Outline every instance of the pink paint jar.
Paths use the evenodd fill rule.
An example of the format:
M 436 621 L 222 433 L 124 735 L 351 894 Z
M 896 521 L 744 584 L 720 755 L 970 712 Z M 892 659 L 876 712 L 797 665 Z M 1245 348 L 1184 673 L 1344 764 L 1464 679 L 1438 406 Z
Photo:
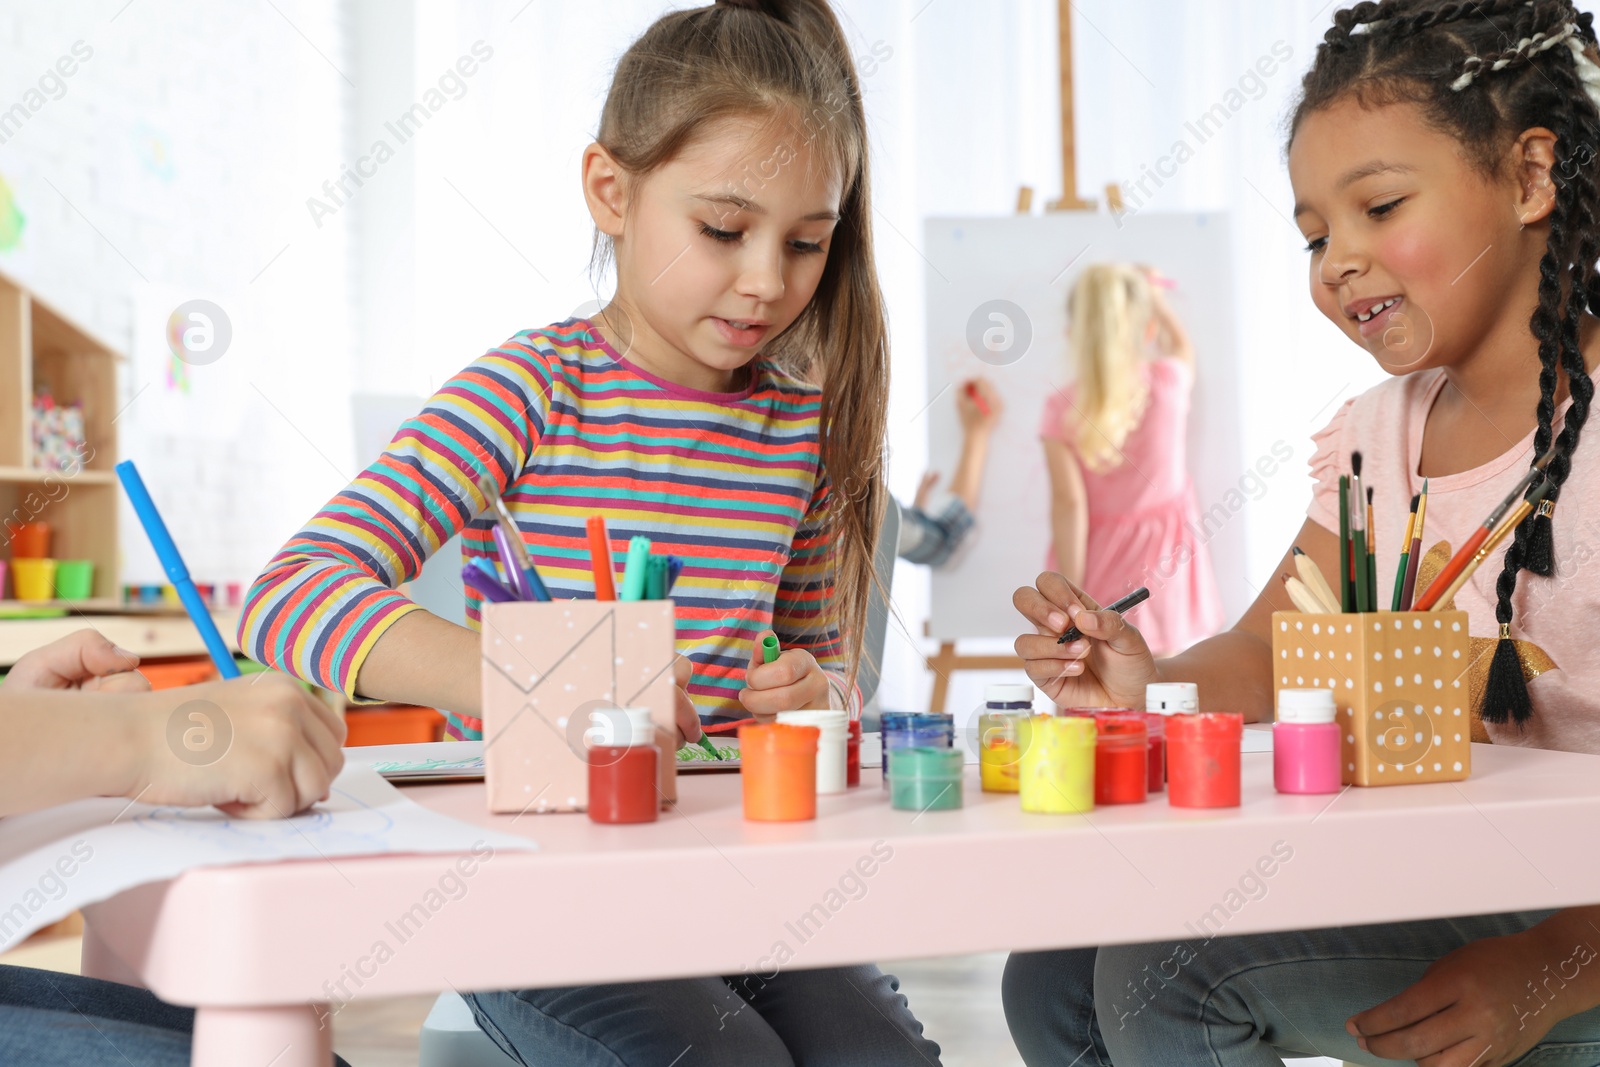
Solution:
M 1281 689 L 1277 697 L 1277 720 L 1273 729 L 1274 763 L 1274 781 L 1277 792 L 1293 794 L 1326 794 L 1339 792 L 1342 784 L 1340 770 L 1340 729 L 1336 722 L 1336 706 L 1332 689 Z

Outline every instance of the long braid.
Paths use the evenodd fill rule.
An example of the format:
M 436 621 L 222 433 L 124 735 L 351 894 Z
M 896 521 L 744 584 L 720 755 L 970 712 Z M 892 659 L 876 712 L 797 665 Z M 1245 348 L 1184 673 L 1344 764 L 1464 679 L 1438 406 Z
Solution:
M 1539 264 L 1538 303 L 1529 323 L 1540 361 L 1535 458 L 1553 448 L 1546 501 L 1532 521 L 1520 524 L 1507 548 L 1497 583 L 1495 615 L 1500 629 L 1481 712 L 1487 722 L 1525 724 L 1533 709 L 1511 635 L 1517 579 L 1524 568 L 1546 577 L 1555 573 L 1552 509 L 1567 478 L 1595 393 L 1580 346 L 1583 315 L 1600 309 L 1600 188 L 1595 178 L 1594 153 L 1600 142 L 1600 70 L 1593 66 L 1595 39 L 1592 15 L 1575 11 L 1571 0 L 1388 0 L 1360 3 L 1337 13 L 1302 87 L 1302 97 L 1289 126 L 1291 140 L 1304 117 L 1353 93 L 1366 105 L 1416 103 L 1430 122 L 1456 137 L 1485 174 L 1499 175 L 1506 145 L 1525 130 L 1541 125 L 1555 131 L 1559 161 L 1552 173 L 1557 195 L 1547 218 L 1547 243 Z M 1555 429 L 1556 397 L 1564 375 L 1572 399 L 1558 434 Z

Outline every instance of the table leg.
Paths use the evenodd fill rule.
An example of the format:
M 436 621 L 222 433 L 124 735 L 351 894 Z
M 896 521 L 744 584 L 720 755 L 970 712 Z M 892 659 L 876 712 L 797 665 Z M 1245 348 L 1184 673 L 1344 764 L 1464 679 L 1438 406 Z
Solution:
M 137 973 L 110 949 L 96 934 L 94 926 L 86 921 L 83 932 L 80 960 L 80 973 L 85 976 L 143 988 L 143 983 Z
M 252 1008 L 202 1006 L 197 1009 L 192 1048 L 192 1067 L 237 1067 L 242 1064 L 270 1064 L 274 1067 L 328 1067 L 332 1062 L 332 1021 L 325 1003 Z

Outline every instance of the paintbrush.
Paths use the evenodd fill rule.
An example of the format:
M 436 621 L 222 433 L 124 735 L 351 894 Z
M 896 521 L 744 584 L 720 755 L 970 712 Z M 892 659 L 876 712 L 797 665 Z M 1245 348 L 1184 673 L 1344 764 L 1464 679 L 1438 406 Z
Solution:
M 1400 555 L 1396 571 L 1390 609 L 1397 612 L 1401 610 L 1413 534 L 1416 524 L 1420 499 L 1420 494 L 1412 496 Z
M 1450 601 L 1465 584 L 1485 558 L 1526 518 L 1545 496 L 1552 486 L 1552 482 L 1547 478 L 1541 480 L 1489 535 L 1472 555 L 1471 559 L 1459 571 L 1441 595 L 1432 601 L 1431 608 L 1437 610 Z M 1442 580 L 1445 572 L 1441 572 Z
M 1438 593 L 1448 588 L 1471 562 L 1476 554 L 1520 496 L 1527 494 L 1537 481 L 1544 479 L 1544 468 L 1555 454 L 1553 449 L 1539 459 L 1535 464 L 1518 482 L 1515 488 L 1502 500 L 1437 576 L 1424 594 L 1414 602 L 1414 610 L 1427 611 L 1443 599 Z

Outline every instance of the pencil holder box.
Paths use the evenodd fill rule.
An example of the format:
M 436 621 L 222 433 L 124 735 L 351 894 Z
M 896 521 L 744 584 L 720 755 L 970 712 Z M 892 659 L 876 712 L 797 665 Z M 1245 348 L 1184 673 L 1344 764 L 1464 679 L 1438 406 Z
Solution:
M 1463 611 L 1321 614 L 1275 612 L 1272 617 L 1274 694 L 1284 688 L 1332 688 L 1341 725 L 1341 779 L 1346 785 L 1375 786 L 1464 780 L 1471 772 L 1471 714 L 1467 673 L 1470 662 L 1467 614 Z
M 650 708 L 660 755 L 658 782 L 664 804 L 675 801 L 676 752 L 675 689 L 672 666 L 676 655 L 674 612 L 671 600 L 617 601 L 567 600 L 547 602 L 486 603 L 481 618 L 483 738 L 488 807 L 491 812 L 574 812 L 587 810 L 588 770 L 585 734 L 593 725 L 590 712 L 637 706 Z

